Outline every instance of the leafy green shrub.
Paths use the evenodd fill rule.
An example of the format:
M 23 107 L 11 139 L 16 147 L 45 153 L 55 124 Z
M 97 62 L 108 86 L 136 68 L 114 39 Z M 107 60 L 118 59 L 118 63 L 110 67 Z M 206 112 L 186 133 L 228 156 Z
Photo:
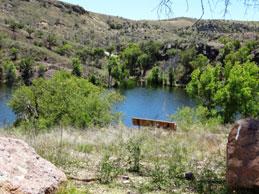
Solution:
M 129 140 L 126 147 L 128 152 L 128 161 L 127 161 L 130 166 L 129 169 L 129 171 L 134 172 L 140 172 L 141 165 L 140 162 L 142 157 L 141 152 L 141 139 L 135 139 L 133 138 Z
M 175 114 L 171 116 L 172 120 L 176 121 L 182 130 L 184 130 L 188 131 L 192 125 L 198 124 L 202 125 L 206 125 L 210 127 L 217 126 L 222 122 L 222 121 L 221 117 L 216 115 L 215 111 L 209 111 L 208 107 L 198 106 L 194 108 L 188 107 L 183 107 L 177 110 L 176 114 Z
M 111 111 L 113 102 L 120 99 L 120 96 L 116 93 L 111 91 L 107 92 L 102 88 L 95 86 L 84 79 L 73 76 L 67 72 L 62 71 L 56 73 L 52 78 L 47 80 L 40 78 L 34 80 L 31 86 L 22 86 L 15 91 L 10 101 L 10 105 L 17 116 L 18 121 L 18 125 L 29 123 L 34 121 L 37 127 L 41 129 L 59 125 L 69 125 L 82 128 L 95 125 L 98 126 L 103 126 L 118 118 Z
M 73 48 L 72 45 L 71 45 L 67 43 L 63 44 L 63 45 L 58 47 L 56 50 L 57 53 L 63 56 L 66 56 L 64 55 L 69 56 L 70 56 L 71 53 Z
M 172 154 L 164 163 L 161 159 L 159 164 L 159 162 L 155 163 L 155 167 L 151 172 L 151 177 L 152 181 L 151 182 L 155 187 L 157 189 L 161 189 L 169 192 L 170 191 L 175 188 L 181 189 L 182 188 L 186 188 L 187 184 L 187 182 L 184 177 L 184 173 L 188 171 L 189 169 L 189 165 L 187 161 L 187 149 L 184 147 L 177 145 L 173 145 L 171 150 Z
M 108 184 L 112 182 L 117 176 L 123 172 L 123 171 L 119 164 L 119 161 L 113 161 L 110 157 L 110 156 L 106 154 L 103 158 L 100 164 L 98 172 L 98 176 L 100 183 L 104 184 Z
M 73 58 L 72 61 L 72 68 L 73 66 L 72 74 L 76 76 L 81 77 L 82 75 L 83 68 L 82 67 L 80 60 L 77 58 Z
M 154 169 L 152 169 L 150 173 L 151 179 L 150 185 L 151 185 L 152 190 L 166 190 L 166 189 L 170 183 L 169 182 L 170 180 L 168 178 L 168 173 L 167 169 L 160 164 L 158 163 L 156 163 Z

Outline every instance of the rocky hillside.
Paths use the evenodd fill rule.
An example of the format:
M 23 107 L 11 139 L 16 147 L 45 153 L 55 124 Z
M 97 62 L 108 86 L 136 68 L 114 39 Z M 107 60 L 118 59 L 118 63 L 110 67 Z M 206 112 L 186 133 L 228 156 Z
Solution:
M 258 39 L 259 22 L 246 22 L 234 21 L 212 20 L 202 20 L 194 26 L 193 25 L 197 20 L 188 18 L 180 18 L 157 21 L 150 21 L 146 20 L 140 21 L 135 21 L 118 17 L 109 16 L 90 12 L 79 6 L 66 3 L 54 0 L 0 0 L 0 45 L 2 49 L 0 61 L 10 57 L 10 51 L 13 47 L 18 48 L 21 56 L 28 55 L 33 56 L 36 60 L 49 67 L 55 66 L 55 68 L 60 67 L 69 67 L 70 57 L 74 55 L 77 49 L 86 46 L 107 48 L 115 44 L 118 50 L 130 42 L 139 42 L 151 40 L 163 42 L 165 48 L 172 47 L 184 48 L 191 44 L 198 44 L 200 49 L 212 49 L 211 46 L 216 47 L 220 47 L 217 40 L 220 36 L 224 35 L 234 37 L 240 40 L 249 39 Z M 49 44 L 50 35 L 56 35 L 57 41 L 53 43 L 53 49 Z M 67 42 L 73 49 L 61 47 L 59 45 L 66 45 Z

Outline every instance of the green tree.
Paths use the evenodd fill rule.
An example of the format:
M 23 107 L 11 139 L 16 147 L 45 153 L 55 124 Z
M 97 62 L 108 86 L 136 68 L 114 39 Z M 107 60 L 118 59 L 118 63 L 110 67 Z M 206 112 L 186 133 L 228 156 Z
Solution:
M 211 111 L 216 112 L 224 118 L 224 122 L 228 122 L 233 121 L 238 114 L 243 117 L 253 116 L 256 117 L 259 115 L 258 106 L 259 108 L 259 82 L 258 78 L 259 68 L 256 64 L 251 62 L 247 62 L 243 64 L 237 63 L 228 69 L 228 73 L 224 73 L 225 69 L 219 65 L 215 67 L 209 66 L 204 70 L 196 69 L 192 74 L 192 79 L 188 85 L 187 90 L 189 94 L 199 99 L 202 105 L 206 107 Z
M 115 120 L 116 116 L 112 111 L 112 104 L 120 98 L 115 92 L 108 92 L 103 89 L 92 84 L 86 80 L 72 75 L 70 73 L 61 71 L 63 72 L 57 72 L 51 79 L 45 79 L 39 78 L 34 80 L 31 86 L 22 86 L 15 91 L 9 103 L 13 110 L 17 116 L 17 125 L 27 125 L 33 123 L 40 129 L 48 129 L 51 127 L 60 125 L 64 126 L 68 125 L 81 128 L 92 126 L 104 126 Z
M 128 79 L 129 75 L 129 73 L 124 64 L 122 64 L 118 61 L 115 61 L 114 65 L 111 72 L 111 76 L 114 78 L 115 82 L 115 86 L 120 85 L 125 81 Z
M 145 53 L 143 53 L 143 54 L 139 56 L 137 60 L 137 64 L 138 64 L 142 72 L 141 71 L 141 76 L 145 76 L 145 74 L 148 68 L 151 63 L 151 59 L 149 55 Z
M 14 64 L 10 61 L 6 61 L 4 64 L 4 77 L 6 81 L 7 85 L 11 85 L 15 82 L 16 78 L 16 69 Z
M 161 73 L 160 73 L 161 71 L 159 67 L 158 66 L 154 66 L 149 73 L 147 78 L 148 84 L 156 86 L 159 85 L 163 84 L 162 83 L 162 78 L 160 77 Z
M 108 87 L 112 86 L 111 85 L 111 80 L 112 82 L 111 78 L 113 69 L 117 66 L 119 66 L 119 62 L 117 57 L 109 57 L 107 65 L 108 75 Z
M 137 65 L 138 58 L 141 54 L 142 56 L 142 52 L 139 46 L 140 45 L 134 44 L 130 44 L 126 49 L 125 48 L 121 54 L 121 58 L 124 62 L 128 70 L 129 69 L 130 76 L 134 76 L 139 72 L 138 69 L 138 63 Z
M 220 80 L 221 72 L 221 66 L 217 65 L 219 66 L 214 67 L 210 65 L 208 65 L 205 69 L 204 71 L 200 70 L 199 68 L 193 71 L 191 78 L 191 80 L 187 86 L 187 91 L 191 96 L 196 98 L 199 99 L 203 106 L 208 107 L 210 111 L 211 109 L 215 108 L 214 96 L 217 91 L 221 86 Z
M 190 63 L 192 67 L 192 69 L 196 69 L 198 68 L 205 67 L 207 64 L 208 66 L 209 60 L 206 56 L 202 55 L 204 54 L 199 54 L 195 59 L 190 62 Z
M 26 85 L 30 85 L 31 83 L 31 79 L 33 76 L 33 67 L 34 61 L 31 57 L 27 57 L 23 59 L 22 59 L 20 63 L 19 64 L 19 69 L 21 73 L 21 76 L 23 80 Z
M 80 77 L 82 76 L 83 68 L 79 58 L 73 58 L 72 61 L 72 68 L 73 66 L 72 74 L 76 76 Z
M 259 67 L 255 63 L 247 62 L 243 64 L 236 63 L 231 69 L 229 73 L 228 77 L 225 78 L 224 83 L 219 88 L 215 94 L 214 98 L 216 105 L 222 107 L 220 111 L 223 116 L 225 123 L 233 120 L 238 113 L 245 117 L 253 116 L 254 117 L 259 117 L 259 79 L 258 81 Z

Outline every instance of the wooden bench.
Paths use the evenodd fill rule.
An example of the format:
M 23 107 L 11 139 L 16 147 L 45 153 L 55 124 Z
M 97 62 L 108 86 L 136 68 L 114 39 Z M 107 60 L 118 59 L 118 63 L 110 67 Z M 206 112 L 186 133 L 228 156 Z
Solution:
M 157 120 L 146 119 L 140 118 L 132 118 L 132 121 L 133 125 L 140 127 L 142 126 L 145 127 L 155 127 L 159 128 L 170 129 L 175 131 L 177 127 L 176 123 L 172 122 Z

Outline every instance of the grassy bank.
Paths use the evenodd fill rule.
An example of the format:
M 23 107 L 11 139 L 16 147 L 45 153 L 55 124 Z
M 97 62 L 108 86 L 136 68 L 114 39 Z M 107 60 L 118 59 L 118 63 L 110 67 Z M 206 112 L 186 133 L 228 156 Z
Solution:
M 24 135 L 14 130 L 3 130 L 2 134 L 6 136 L 24 139 L 28 143 L 33 146 L 40 155 L 53 163 L 63 170 L 70 179 L 68 185 L 61 189 L 60 193 L 76 194 L 85 193 L 195 193 L 226 193 L 225 181 L 225 149 L 227 140 L 227 136 L 230 126 L 214 126 L 213 131 L 208 128 L 197 124 L 189 127 L 189 130 L 178 128 L 177 132 L 171 132 L 160 129 L 151 129 L 147 128 L 137 129 L 130 129 L 123 126 L 111 127 L 100 129 L 91 129 L 79 130 L 67 128 L 63 132 L 61 139 L 61 129 L 56 129 L 48 133 L 41 134 L 35 137 L 28 135 Z M 191 176 L 186 181 L 185 174 L 185 173 L 192 172 L 195 178 Z M 86 182 L 90 179 L 95 179 L 95 181 Z M 81 179 L 80 181 L 73 180 L 74 178 Z

